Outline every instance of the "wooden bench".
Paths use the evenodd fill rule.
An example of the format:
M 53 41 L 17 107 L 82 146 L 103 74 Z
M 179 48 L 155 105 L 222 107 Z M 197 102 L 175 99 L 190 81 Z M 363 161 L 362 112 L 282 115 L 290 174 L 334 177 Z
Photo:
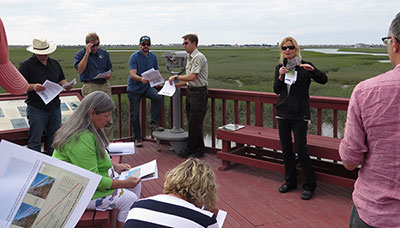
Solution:
M 277 172 L 284 173 L 284 167 L 282 157 L 282 153 L 276 150 L 281 150 L 278 129 L 260 127 L 256 126 L 244 125 L 245 127 L 239 130 L 231 131 L 220 129 L 217 130 L 217 138 L 222 140 L 222 151 L 217 153 L 217 158 L 222 159 L 222 166 L 218 169 L 223 171 L 227 169 L 231 166 L 231 162 L 243 164 L 260 168 L 271 170 Z M 336 162 L 341 160 L 338 152 L 340 139 L 330 137 L 308 134 L 307 139 L 307 144 L 308 152 L 311 157 L 316 174 L 317 179 L 325 182 L 350 188 L 352 188 L 357 177 L 357 170 L 351 172 L 346 170 L 343 165 Z M 232 147 L 230 142 L 235 142 L 236 146 Z M 300 168 L 297 169 L 301 172 Z

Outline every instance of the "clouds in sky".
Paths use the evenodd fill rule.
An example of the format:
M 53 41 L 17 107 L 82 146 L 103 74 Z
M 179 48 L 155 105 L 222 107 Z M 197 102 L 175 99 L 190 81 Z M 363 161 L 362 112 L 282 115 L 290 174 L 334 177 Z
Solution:
M 391 21 L 399 11 L 398 0 L 338 0 L 334 1 L 326 0 L 272 0 L 268 1 L 262 0 L 245 1 L 241 0 L 204 0 L 192 1 L 170 0 L 137 0 L 133 1 L 123 0 L 108 1 L 104 0 L 77 0 L 73 1 L 61 0 L 54 1 L 44 0 L 29 1 L 25 0 L 1 0 L 0 5 L 1 17 L 6 29 L 9 44 L 30 44 L 33 37 L 44 36 L 58 44 L 83 44 L 87 32 L 98 32 L 102 44 L 137 44 L 141 35 L 149 35 L 154 43 L 161 44 L 180 43 L 182 35 L 189 33 L 197 33 L 201 44 L 243 44 L 254 43 L 275 44 L 281 41 L 283 37 L 290 35 L 296 38 L 300 44 L 331 44 L 380 43 L 380 37 L 387 35 L 387 31 Z

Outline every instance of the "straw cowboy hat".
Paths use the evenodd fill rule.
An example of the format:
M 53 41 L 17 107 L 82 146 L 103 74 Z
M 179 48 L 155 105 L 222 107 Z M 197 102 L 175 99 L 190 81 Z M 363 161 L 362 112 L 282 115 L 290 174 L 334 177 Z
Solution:
M 0 17 L 0 84 L 6 91 L 10 93 L 19 95 L 20 94 L 24 94 L 28 88 L 28 84 L 26 80 L 9 60 L 9 53 L 7 39 L 5 31 L 2 21 Z
M 48 42 L 45 38 L 34 38 L 32 42 L 32 45 L 27 48 L 26 50 L 35 54 L 43 55 L 47 55 L 52 53 L 56 50 L 57 46 L 57 45 L 52 42 Z

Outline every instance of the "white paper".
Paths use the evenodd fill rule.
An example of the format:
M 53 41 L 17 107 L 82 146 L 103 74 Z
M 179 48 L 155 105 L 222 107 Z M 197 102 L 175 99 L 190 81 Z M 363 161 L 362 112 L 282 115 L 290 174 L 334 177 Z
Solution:
M 153 160 L 149 162 L 144 164 L 130 169 L 130 170 L 122 172 L 120 176 L 121 181 L 122 180 L 126 179 L 131 176 L 138 178 L 142 178 L 142 181 L 150 180 L 159 178 L 158 177 L 158 170 L 156 160 Z
M 127 155 L 134 154 L 135 152 L 135 147 L 134 142 L 118 142 L 114 143 L 110 143 L 107 148 L 111 156 L 116 155 Z
M 222 228 L 227 215 L 227 212 L 222 210 L 219 210 L 217 214 L 217 215 L 216 219 L 219 227 Z
M 100 73 L 93 78 L 94 79 L 106 78 L 111 77 L 111 70 L 107 71 L 102 73 Z
M 161 75 L 159 71 L 154 69 L 155 68 L 152 68 L 142 73 L 141 76 L 145 79 L 149 80 L 150 86 L 153 87 L 161 84 L 164 83 L 164 79 Z
M 58 84 L 48 80 L 46 80 L 43 85 L 45 88 L 45 90 L 39 92 L 35 92 L 39 95 L 46 105 L 58 95 L 63 89 L 63 87 L 62 87 Z
M 219 127 L 224 130 L 230 131 L 234 131 L 239 129 L 244 128 L 244 125 L 234 124 L 229 124 Z
M 176 90 L 176 88 L 174 83 L 173 81 L 171 86 L 168 80 L 166 81 L 165 82 L 163 88 L 157 93 L 160 95 L 173 96 Z
M 289 85 L 291 85 L 295 83 L 297 79 L 297 71 L 289 71 L 289 72 L 285 74 L 285 83 Z
M 67 83 L 66 83 L 62 86 L 64 89 L 71 86 L 72 88 L 77 82 L 75 77 L 74 79 Z
M 2 140 L 0 144 L 1 157 L 0 162 L 0 186 L 4 186 L 0 190 L 0 227 L 30 227 L 34 228 L 39 227 L 63 227 L 70 228 L 75 227 L 84 212 L 96 189 L 98 184 L 101 180 L 101 176 L 84 169 L 15 144 Z

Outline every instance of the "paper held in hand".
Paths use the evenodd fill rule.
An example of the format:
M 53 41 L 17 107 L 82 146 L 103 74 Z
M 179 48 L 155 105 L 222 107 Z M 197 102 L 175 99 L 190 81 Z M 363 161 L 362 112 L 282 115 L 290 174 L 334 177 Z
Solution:
M 150 86 L 153 87 L 161 84 L 164 83 L 164 79 L 161 75 L 159 71 L 154 69 L 155 68 L 152 68 L 142 73 L 141 75 L 144 79 L 149 80 Z
M 289 85 L 291 85 L 295 83 L 297 79 L 297 71 L 289 71 L 289 72 L 285 74 L 285 80 L 284 82 Z
M 36 92 L 41 98 L 46 105 L 56 97 L 63 89 L 63 87 L 62 87 L 58 84 L 48 80 L 46 80 L 43 84 L 43 85 L 45 88 L 45 90 L 38 92 Z
M 73 87 L 77 82 L 75 77 L 74 79 L 67 83 L 66 83 L 62 86 L 64 89 L 69 87 Z
M 111 156 L 122 155 L 127 155 L 134 154 L 135 152 L 135 147 L 133 142 L 118 142 L 114 143 L 110 143 L 107 147 L 107 149 L 109 153 Z
M 97 79 L 104 78 L 109 79 L 111 76 L 111 70 L 107 71 L 103 73 L 100 73 L 93 78 L 93 79 Z
M 143 182 L 144 181 L 155 179 L 159 178 L 158 177 L 158 170 L 156 160 L 152 160 L 154 161 L 151 161 L 142 165 L 132 168 L 130 170 L 122 172 L 119 179 L 124 180 L 132 176 L 132 177 L 141 178 Z
M 175 83 L 173 81 L 171 86 L 168 80 L 166 81 L 165 82 L 163 88 L 157 93 L 160 95 L 171 96 L 169 97 L 173 96 L 176 91 Z

